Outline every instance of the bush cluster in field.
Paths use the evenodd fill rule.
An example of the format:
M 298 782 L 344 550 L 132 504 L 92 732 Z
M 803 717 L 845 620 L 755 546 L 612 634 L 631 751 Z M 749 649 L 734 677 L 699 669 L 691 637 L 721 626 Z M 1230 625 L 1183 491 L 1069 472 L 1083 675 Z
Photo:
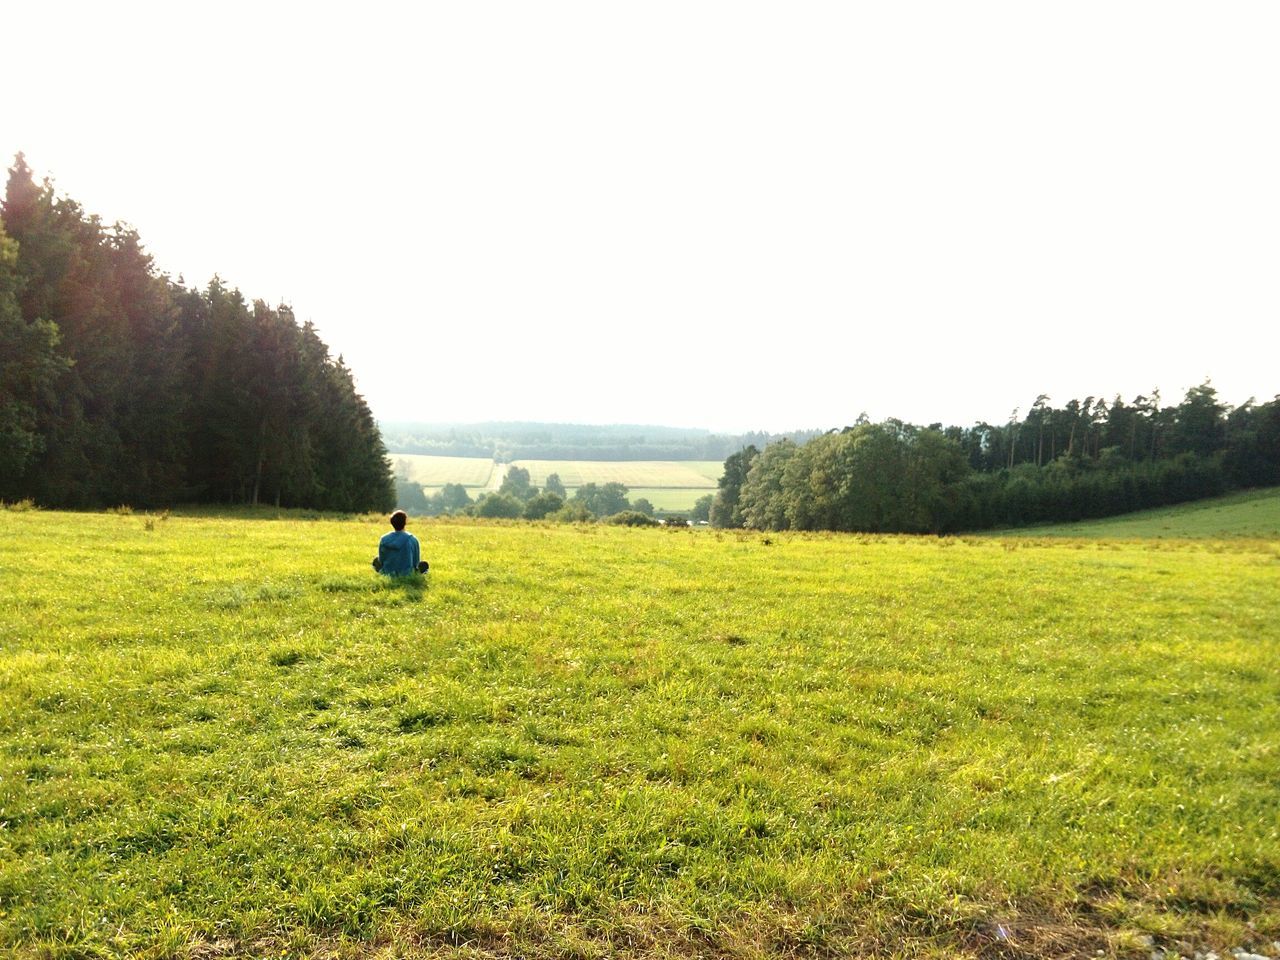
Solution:
M 176 515 L 147 529 L 144 516 L 0 513 L 0 947 L 22 956 L 199 955 L 218 951 L 364 954 L 394 942 L 405 953 L 451 947 L 524 955 L 863 953 L 891 956 L 1117 951 L 1139 944 L 1227 946 L 1280 938 L 1280 803 L 1275 743 L 1280 697 L 1280 546 L 1271 541 L 1175 543 L 922 539 L 447 522 L 414 525 L 432 574 L 394 582 L 367 570 L 382 521 L 253 521 Z

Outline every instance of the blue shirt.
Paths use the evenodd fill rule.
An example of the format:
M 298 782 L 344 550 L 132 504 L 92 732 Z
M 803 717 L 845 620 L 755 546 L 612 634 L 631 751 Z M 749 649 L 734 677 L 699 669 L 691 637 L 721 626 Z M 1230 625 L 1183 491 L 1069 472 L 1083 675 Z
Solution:
M 418 539 L 405 531 L 393 531 L 384 535 L 380 540 L 378 555 L 382 563 L 380 572 L 385 575 L 404 575 L 416 572 L 420 557 Z

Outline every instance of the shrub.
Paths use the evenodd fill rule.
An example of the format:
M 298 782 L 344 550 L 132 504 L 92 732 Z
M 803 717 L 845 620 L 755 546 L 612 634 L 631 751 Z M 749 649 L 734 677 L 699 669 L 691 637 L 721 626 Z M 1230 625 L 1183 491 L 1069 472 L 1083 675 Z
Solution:
M 547 519 L 565 523 L 580 523 L 594 520 L 594 515 L 582 503 L 568 502 L 558 510 L 548 515 Z
M 659 521 L 636 510 L 628 510 L 617 513 L 605 518 L 602 522 L 616 525 L 639 526 L 658 526 Z
M 561 509 L 564 505 L 564 498 L 552 492 L 545 491 L 532 497 L 525 505 L 523 515 L 525 519 L 534 520 L 542 520 Z
M 484 496 L 477 501 L 473 510 L 473 516 L 484 518 L 502 518 L 513 519 L 521 517 L 524 511 L 524 503 L 510 494 L 495 493 Z

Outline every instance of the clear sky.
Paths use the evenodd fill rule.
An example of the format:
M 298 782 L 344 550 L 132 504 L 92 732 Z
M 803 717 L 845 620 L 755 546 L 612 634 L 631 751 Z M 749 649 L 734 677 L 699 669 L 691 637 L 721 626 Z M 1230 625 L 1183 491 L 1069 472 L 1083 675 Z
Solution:
M 925 422 L 1001 421 L 1045 391 L 1054 399 L 1161 391 L 1168 402 L 1209 376 L 1230 403 L 1280 393 L 1280 9 L 1274 2 L 1131 2 L 653 3 L 71 4 L 47 1 L 7 7 L 0 147 L 6 165 L 16 151 L 92 212 L 135 225 L 162 270 L 203 285 L 215 271 L 250 297 L 291 303 L 349 363 L 376 416 L 385 419 L 640 422 L 739 430 L 842 426 L 860 413 Z

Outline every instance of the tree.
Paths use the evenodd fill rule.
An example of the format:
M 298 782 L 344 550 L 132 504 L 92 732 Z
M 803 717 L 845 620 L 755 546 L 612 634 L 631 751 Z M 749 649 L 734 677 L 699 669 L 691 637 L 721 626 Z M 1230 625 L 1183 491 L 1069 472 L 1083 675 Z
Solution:
M 952 526 L 960 497 L 960 486 L 968 471 L 964 453 L 956 441 L 935 430 L 927 430 L 892 420 L 878 424 L 866 423 L 815 439 L 802 448 L 782 443 L 770 445 L 752 464 L 742 491 L 741 506 L 745 522 L 756 527 L 882 532 L 935 532 Z
M 635 500 L 632 504 L 632 509 L 637 512 L 649 517 L 653 517 L 655 512 L 653 504 L 646 498 L 641 497 Z
M 621 483 L 611 482 L 603 485 L 590 483 L 578 488 L 570 502 L 584 506 L 595 517 L 606 517 L 631 508 L 626 496 L 628 488 Z
M 740 491 L 739 509 L 744 525 L 752 528 L 778 530 L 787 529 L 790 524 L 787 517 L 787 500 L 785 488 L 785 471 L 788 463 L 801 449 L 792 441 L 784 439 L 765 447 L 764 451 L 753 459 L 747 473 L 747 478 Z
M 431 503 L 424 493 L 421 485 L 411 481 L 397 479 L 395 483 L 396 493 L 396 507 L 411 515 L 429 515 L 433 512 Z
M 739 500 L 742 487 L 745 483 L 751 462 L 760 452 L 753 444 L 729 456 L 725 461 L 724 471 L 718 483 L 719 488 L 712 505 L 710 512 L 711 523 L 718 527 L 742 527 L 743 520 L 739 507 Z
M 530 483 L 529 470 L 515 466 L 510 466 L 507 471 L 498 492 L 510 495 L 522 501 L 527 501 L 537 494 L 537 488 Z
M 440 512 L 450 515 L 454 513 L 460 513 L 472 505 L 471 494 L 467 494 L 467 488 L 461 484 L 445 484 L 432 497 L 439 497 Z
M 17 270 L 18 244 L 6 235 L 0 221 L 0 499 L 19 499 L 24 493 L 23 476 L 44 449 L 44 439 L 40 430 L 40 411 L 52 406 L 54 386 L 69 364 L 56 352 L 59 336 L 56 325 L 46 320 L 37 319 L 29 323 L 22 316 L 18 300 L 21 280 Z
M 147 505 L 196 500 L 262 502 L 348 511 L 390 509 L 396 496 L 381 436 L 341 357 L 334 361 L 310 324 L 299 325 L 288 306 L 251 305 L 215 277 L 206 291 L 190 290 L 158 274 L 136 231 L 122 224 L 106 225 L 69 199 L 56 196 L 48 180 L 39 185 L 20 154 L 6 182 L 0 240 L 0 491 L 60 507 L 120 503 Z
M 604 522 L 617 525 L 634 526 L 656 526 L 660 522 L 651 516 L 635 510 L 625 510 L 609 516 Z
M 545 490 L 529 499 L 524 508 L 523 517 L 530 520 L 541 520 L 561 509 L 565 504 L 564 498 L 557 494 Z
M 1206 458 L 1225 446 L 1226 407 L 1218 399 L 1216 389 L 1207 381 L 1188 390 L 1183 402 L 1176 408 L 1173 425 L 1173 445 L 1176 453 L 1192 453 Z
M 696 522 L 708 522 L 710 518 L 710 513 L 714 497 L 713 495 L 708 494 L 699 498 L 695 503 L 690 514 L 690 519 Z
M 556 494 L 563 498 L 567 497 L 567 491 L 558 474 L 559 473 L 552 473 L 547 476 L 544 486 L 545 491 Z
M 524 503 L 510 494 L 496 493 L 490 493 L 482 496 L 477 500 L 473 509 L 473 516 L 485 518 L 499 518 L 514 519 L 522 517 L 525 507 Z

